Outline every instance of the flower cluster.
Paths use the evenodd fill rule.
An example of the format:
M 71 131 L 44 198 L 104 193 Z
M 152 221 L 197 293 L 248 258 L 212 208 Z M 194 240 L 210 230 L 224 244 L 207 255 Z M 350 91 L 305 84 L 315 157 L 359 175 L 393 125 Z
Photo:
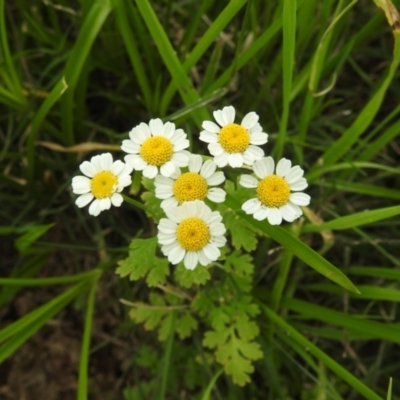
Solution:
M 187 151 L 190 144 L 185 132 L 170 122 L 163 123 L 160 119 L 151 119 L 149 124 L 141 123 L 129 132 L 129 139 L 123 141 L 121 148 L 126 154 L 124 163 L 118 160 L 114 162 L 112 156 L 108 153 L 93 157 L 81 164 L 80 169 L 85 176 L 74 177 L 72 183 L 73 192 L 80 195 L 76 200 L 77 207 L 84 207 L 94 199 L 89 208 L 89 214 L 96 216 L 113 205 L 119 207 L 124 199 L 119 193 L 131 183 L 130 173 L 134 170 L 142 171 L 144 177 L 154 179 L 155 196 L 162 200 L 161 206 L 167 217 L 161 219 L 158 226 L 158 242 L 162 245 L 161 250 L 172 264 L 183 262 L 187 269 L 194 269 L 199 263 L 205 266 L 221 257 L 220 248 L 226 244 L 225 229 L 220 212 L 212 210 L 205 202 L 224 203 L 226 195 L 225 191 L 217 186 L 225 181 L 224 173 L 216 169 L 228 166 L 234 168 L 251 167 L 254 173 L 241 176 L 239 182 L 241 186 L 252 190 L 254 196 L 242 204 L 243 211 L 258 220 L 267 220 L 272 225 L 279 225 L 283 220 L 291 222 L 303 214 L 300 206 L 309 205 L 310 196 L 301 192 L 308 186 L 300 166 L 292 166 L 291 161 L 283 158 L 276 165 L 271 157 L 266 157 L 260 145 L 267 143 L 268 137 L 258 122 L 259 118 L 255 112 L 248 113 L 239 124 L 235 122 L 235 110 L 231 105 L 213 113 L 216 122 L 203 121 L 200 140 L 208 143 L 208 149 L 213 158 L 204 162 L 201 156 Z

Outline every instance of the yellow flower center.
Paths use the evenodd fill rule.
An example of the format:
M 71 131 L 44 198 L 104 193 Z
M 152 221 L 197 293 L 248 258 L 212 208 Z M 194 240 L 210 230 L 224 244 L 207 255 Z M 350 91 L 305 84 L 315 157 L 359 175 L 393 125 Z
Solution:
M 250 143 L 250 136 L 247 130 L 243 126 L 236 124 L 232 123 L 223 127 L 218 134 L 218 138 L 219 142 L 224 150 L 229 153 L 240 153 L 246 150 Z
M 181 247 L 188 251 L 197 251 L 203 248 L 208 242 L 210 238 L 210 234 L 209 229 L 206 223 L 200 218 L 196 217 L 192 217 L 183 220 L 178 226 L 177 231 L 177 240 Z
M 91 179 L 90 184 L 92 194 L 98 199 L 101 199 L 109 197 L 115 192 L 115 188 L 118 184 L 118 179 L 114 174 L 109 171 L 100 171 Z
M 287 203 L 290 197 L 290 189 L 289 185 L 284 178 L 276 175 L 270 175 L 265 178 L 259 182 L 257 189 L 257 195 L 262 204 L 268 207 L 280 207 Z
M 152 136 L 144 141 L 140 149 L 140 155 L 148 164 L 156 166 L 160 166 L 164 164 L 170 160 L 173 154 L 173 146 L 171 142 L 166 138 L 162 136 Z
M 181 203 L 187 201 L 204 200 L 207 194 L 207 182 L 202 176 L 197 173 L 187 172 L 176 179 L 173 186 L 173 190 L 175 198 Z

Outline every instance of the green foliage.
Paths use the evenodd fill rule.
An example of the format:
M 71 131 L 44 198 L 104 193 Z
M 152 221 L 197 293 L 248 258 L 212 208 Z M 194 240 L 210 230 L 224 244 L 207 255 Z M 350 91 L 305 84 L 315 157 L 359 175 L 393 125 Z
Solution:
M 165 218 L 165 214 L 160 206 L 162 200 L 155 197 L 155 191 L 154 180 L 143 177 L 142 182 L 143 186 L 149 191 L 142 193 L 141 198 L 144 201 L 146 213 L 147 215 L 155 220 L 155 222 L 159 222 L 161 218 Z
M 129 276 L 129 279 L 134 281 L 146 276 L 146 280 L 149 286 L 153 287 L 158 285 L 164 283 L 169 272 L 168 260 L 156 256 L 157 241 L 157 237 L 146 239 L 134 239 L 129 246 L 129 254 L 128 258 L 119 262 L 119 266 L 115 272 L 122 277 Z
M 212 278 L 210 274 L 207 267 L 203 267 L 199 266 L 192 271 L 189 270 L 184 267 L 183 263 L 181 263 L 176 266 L 174 275 L 176 280 L 179 284 L 181 286 L 185 288 L 189 288 L 195 285 L 203 285 Z

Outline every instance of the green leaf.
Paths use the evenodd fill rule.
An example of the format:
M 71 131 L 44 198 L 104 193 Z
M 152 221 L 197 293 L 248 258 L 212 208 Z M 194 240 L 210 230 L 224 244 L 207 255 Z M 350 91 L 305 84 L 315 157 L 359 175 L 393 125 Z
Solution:
M 255 232 L 251 229 L 251 225 L 244 221 L 242 217 L 243 212 L 239 212 L 235 213 L 230 213 L 225 216 L 224 220 L 227 230 L 231 233 L 232 243 L 236 250 L 238 250 L 242 248 L 247 251 L 250 252 L 256 249 L 257 244 L 257 240 Z
M 319 231 L 327 229 L 334 230 L 341 230 L 348 229 L 364 225 L 373 223 L 378 221 L 396 216 L 400 214 L 400 206 L 395 206 L 374 210 L 361 212 L 347 216 L 337 218 L 333 220 L 317 225 L 307 225 L 303 227 L 303 232 L 312 232 Z
M 256 360 L 262 358 L 263 354 L 258 343 L 246 341 L 237 337 L 232 330 L 228 341 L 220 346 L 219 347 L 216 353 L 217 361 L 223 365 L 226 373 L 232 376 L 233 381 L 240 386 L 244 386 L 246 383 L 250 383 L 250 379 L 249 375 L 255 370 L 251 362 L 252 360 Z
M 249 341 L 255 338 L 259 333 L 259 329 L 257 325 L 254 321 L 250 321 L 249 317 L 245 314 L 241 314 L 237 319 L 235 326 L 239 334 L 240 338 Z
M 155 258 L 155 263 L 151 269 L 150 270 L 146 280 L 148 285 L 151 287 L 154 287 L 165 282 L 166 278 L 169 274 L 169 263 L 167 259 L 162 259 L 158 257 Z
M 193 270 L 189 270 L 184 267 L 183 263 L 181 263 L 176 267 L 175 274 L 175 278 L 179 285 L 186 288 L 189 288 L 196 284 L 197 285 L 202 285 L 206 283 L 210 278 L 210 274 L 207 268 L 199 265 Z
M 252 257 L 248 254 L 243 254 L 239 251 L 234 251 L 226 257 L 224 265 L 224 269 L 230 269 L 239 276 L 245 276 L 252 275 L 254 270 L 254 266 L 252 262 Z
M 193 317 L 191 313 L 187 312 L 182 317 L 177 320 L 175 328 L 180 338 L 180 339 L 184 339 L 190 336 L 191 336 L 192 332 L 197 329 L 198 325 L 198 324 L 197 320 Z
M 146 213 L 149 217 L 153 218 L 157 224 L 161 218 L 165 218 L 165 214 L 161 207 L 162 200 L 157 198 L 155 195 L 155 191 L 154 180 L 142 177 L 142 183 L 145 188 L 149 190 L 148 192 L 144 192 L 141 197 L 145 205 L 145 209 Z
M 32 226 L 29 230 L 15 241 L 15 246 L 20 253 L 23 254 L 28 250 L 32 243 L 33 243 L 55 225 L 52 222 L 52 224 Z
M 115 272 L 122 277 L 129 276 L 129 280 L 137 280 L 147 275 L 146 279 L 149 286 L 155 286 L 161 283 L 164 283 L 169 273 L 168 260 L 159 258 L 155 255 L 157 243 L 157 237 L 146 239 L 134 239 L 129 246 L 129 254 L 128 258 L 119 262 L 119 266 Z

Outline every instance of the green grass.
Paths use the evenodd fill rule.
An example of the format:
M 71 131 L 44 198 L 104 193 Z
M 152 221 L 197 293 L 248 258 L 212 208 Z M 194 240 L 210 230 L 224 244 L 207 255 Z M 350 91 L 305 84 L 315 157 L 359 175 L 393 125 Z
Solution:
M 111 340 L 135 344 L 126 355 L 123 374 L 115 378 L 112 399 L 315 399 L 399 399 L 399 358 L 400 205 L 399 91 L 400 33 L 395 14 L 400 2 L 311 0 L 290 1 L 232 0 L 228 2 L 117 0 L 37 2 L 0 0 L 0 235 L 3 264 L 0 280 L 0 305 L 10 312 L 0 330 L 0 361 L 12 364 L 24 344 L 66 309 L 79 327 L 81 339 L 80 359 L 74 367 L 78 400 L 95 397 L 90 361 L 107 342 L 93 343 L 93 328 L 110 303 L 118 317 L 118 327 L 110 334 Z M 156 257 L 145 264 L 150 267 L 134 282 L 114 274 L 120 260 L 126 258 L 133 238 L 154 238 L 159 211 L 157 200 L 142 193 L 153 186 L 141 186 L 141 173 L 134 171 L 132 187 L 124 193 L 124 204 L 94 218 L 75 206 L 70 185 L 80 163 L 103 151 L 111 151 L 116 159 L 124 157 L 118 146 L 133 126 L 157 117 L 173 122 L 188 133 L 192 152 L 208 156 L 207 148 L 198 138 L 203 120 L 213 120 L 212 112 L 233 104 L 239 120 L 247 113 L 255 110 L 269 139 L 263 150 L 276 159 L 286 157 L 305 170 L 311 202 L 303 219 L 278 227 L 256 221 L 239 210 L 246 193 L 235 187 L 240 172 L 226 167 L 228 197 L 219 209 L 227 220 L 229 241 L 223 257 L 208 269 L 196 269 L 193 273 L 171 266 L 165 278 Z M 29 287 L 50 295 L 51 299 L 13 321 L 12 308 Z M 119 297 L 135 305 L 136 317 L 129 318 L 129 310 Z

